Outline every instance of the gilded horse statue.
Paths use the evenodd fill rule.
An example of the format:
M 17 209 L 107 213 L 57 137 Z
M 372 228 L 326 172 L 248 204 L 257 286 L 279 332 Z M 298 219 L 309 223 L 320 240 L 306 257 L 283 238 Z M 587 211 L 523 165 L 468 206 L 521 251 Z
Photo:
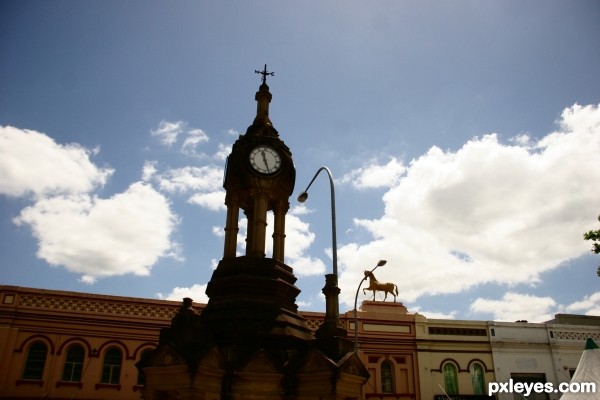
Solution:
M 389 282 L 387 283 L 383 283 L 379 282 L 371 271 L 364 271 L 364 275 L 369 278 L 369 288 L 363 288 L 363 294 L 365 294 L 367 290 L 373 291 L 373 300 L 375 300 L 375 295 L 377 291 L 381 291 L 385 293 L 384 300 L 385 301 L 388 293 L 394 296 L 394 302 L 396 302 L 396 297 L 398 294 L 398 290 L 397 286 L 393 283 Z

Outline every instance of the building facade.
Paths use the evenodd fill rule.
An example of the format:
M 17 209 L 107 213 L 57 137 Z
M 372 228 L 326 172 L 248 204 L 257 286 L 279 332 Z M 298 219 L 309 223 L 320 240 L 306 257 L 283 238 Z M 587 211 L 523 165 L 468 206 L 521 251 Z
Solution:
M 0 374 L 0 398 L 109 399 L 124 399 L 139 398 L 139 390 L 144 386 L 135 366 L 145 353 L 156 347 L 160 328 L 165 326 L 179 307 L 179 302 L 87 294 L 0 286 L 0 363 L 2 370 Z
M 416 400 L 421 399 L 419 391 L 417 359 L 417 350 L 415 338 L 415 315 L 410 313 L 401 303 L 369 301 L 364 301 L 356 314 L 357 338 L 357 348 L 361 358 L 370 373 L 370 378 L 363 388 L 363 395 L 365 399 L 383 399 Z M 353 311 L 349 311 L 344 315 L 350 338 L 354 335 L 355 324 Z
M 446 398 L 472 400 L 486 398 L 487 384 L 491 382 L 521 381 L 568 382 L 577 365 L 587 337 L 600 341 L 600 317 L 557 315 L 554 320 L 540 324 L 521 322 L 470 321 L 431 319 L 409 312 L 401 303 L 365 301 L 356 313 L 356 324 L 353 310 L 343 314 L 339 318 L 348 331 L 348 339 L 353 339 L 356 326 L 359 355 L 371 375 L 361 394 L 364 399 L 439 400 Z M 0 285 L 0 399 L 139 399 L 145 384 L 135 364 L 157 346 L 160 330 L 168 326 L 181 306 L 180 302 L 78 293 Z M 313 335 L 323 322 L 325 313 L 299 311 Z M 497 400 L 514 400 L 513 394 L 497 394 Z M 547 400 L 559 400 L 554 394 L 538 397 Z M 195 309 L 201 312 L 204 304 L 194 304 Z
M 465 399 L 487 399 L 487 383 L 495 381 L 496 377 L 488 327 L 488 323 L 484 321 L 469 321 L 434 319 L 429 319 L 419 315 L 416 319 L 416 342 L 418 355 L 419 377 L 422 399 L 447 399 L 447 397 Z
M 585 342 L 588 337 L 596 341 L 600 340 L 600 317 L 564 315 L 558 314 L 554 320 L 539 324 L 523 322 L 510 323 L 504 322 L 490 322 L 489 326 L 491 346 L 497 382 L 507 382 L 511 379 L 515 382 L 551 382 L 556 389 L 560 383 L 569 382 L 579 362 Z M 530 394 L 529 399 L 536 400 L 557 400 L 561 397 L 559 393 Z M 513 394 L 500 393 L 497 400 L 513 400 Z

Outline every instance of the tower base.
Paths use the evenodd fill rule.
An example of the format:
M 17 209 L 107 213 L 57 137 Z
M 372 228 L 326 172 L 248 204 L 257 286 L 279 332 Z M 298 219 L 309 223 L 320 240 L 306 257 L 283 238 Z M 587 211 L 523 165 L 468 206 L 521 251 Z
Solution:
M 205 309 L 198 316 L 190 307 L 190 299 L 186 299 L 180 311 L 173 319 L 170 328 L 162 329 L 158 349 L 137 365 L 146 378 L 142 393 L 143 400 L 293 400 L 308 400 L 361 398 L 362 387 L 370 375 L 346 338 L 321 334 L 315 338 L 302 317 L 298 314 L 295 299 L 300 291 L 294 284 L 296 279 L 290 267 L 274 259 L 245 257 L 223 259 L 213 274 L 206 291 L 210 299 Z

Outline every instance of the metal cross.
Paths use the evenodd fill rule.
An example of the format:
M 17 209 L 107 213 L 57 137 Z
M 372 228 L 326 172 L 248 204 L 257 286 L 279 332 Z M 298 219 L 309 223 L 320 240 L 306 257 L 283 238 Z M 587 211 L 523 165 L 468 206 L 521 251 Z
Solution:
M 267 72 L 267 66 L 265 63 L 264 69 L 263 71 L 255 70 L 255 73 L 263 75 L 262 76 L 262 83 L 265 84 L 266 84 L 266 76 L 270 75 L 273 76 L 274 76 L 274 72 Z

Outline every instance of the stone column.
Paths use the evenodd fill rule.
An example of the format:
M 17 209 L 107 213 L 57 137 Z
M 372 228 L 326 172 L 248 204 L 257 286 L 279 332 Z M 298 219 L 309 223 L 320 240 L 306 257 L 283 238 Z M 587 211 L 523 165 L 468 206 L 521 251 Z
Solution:
M 289 203 L 286 201 L 279 201 L 274 210 L 274 222 L 273 245 L 273 258 L 282 262 L 284 262 L 285 240 L 285 218 L 287 211 L 289 208 Z
M 238 223 L 239 217 L 239 208 L 238 204 L 234 201 L 229 199 L 226 201 L 227 209 L 227 213 L 225 230 L 224 251 L 224 258 L 233 258 L 236 256 L 237 242 L 237 236 L 239 229 Z

